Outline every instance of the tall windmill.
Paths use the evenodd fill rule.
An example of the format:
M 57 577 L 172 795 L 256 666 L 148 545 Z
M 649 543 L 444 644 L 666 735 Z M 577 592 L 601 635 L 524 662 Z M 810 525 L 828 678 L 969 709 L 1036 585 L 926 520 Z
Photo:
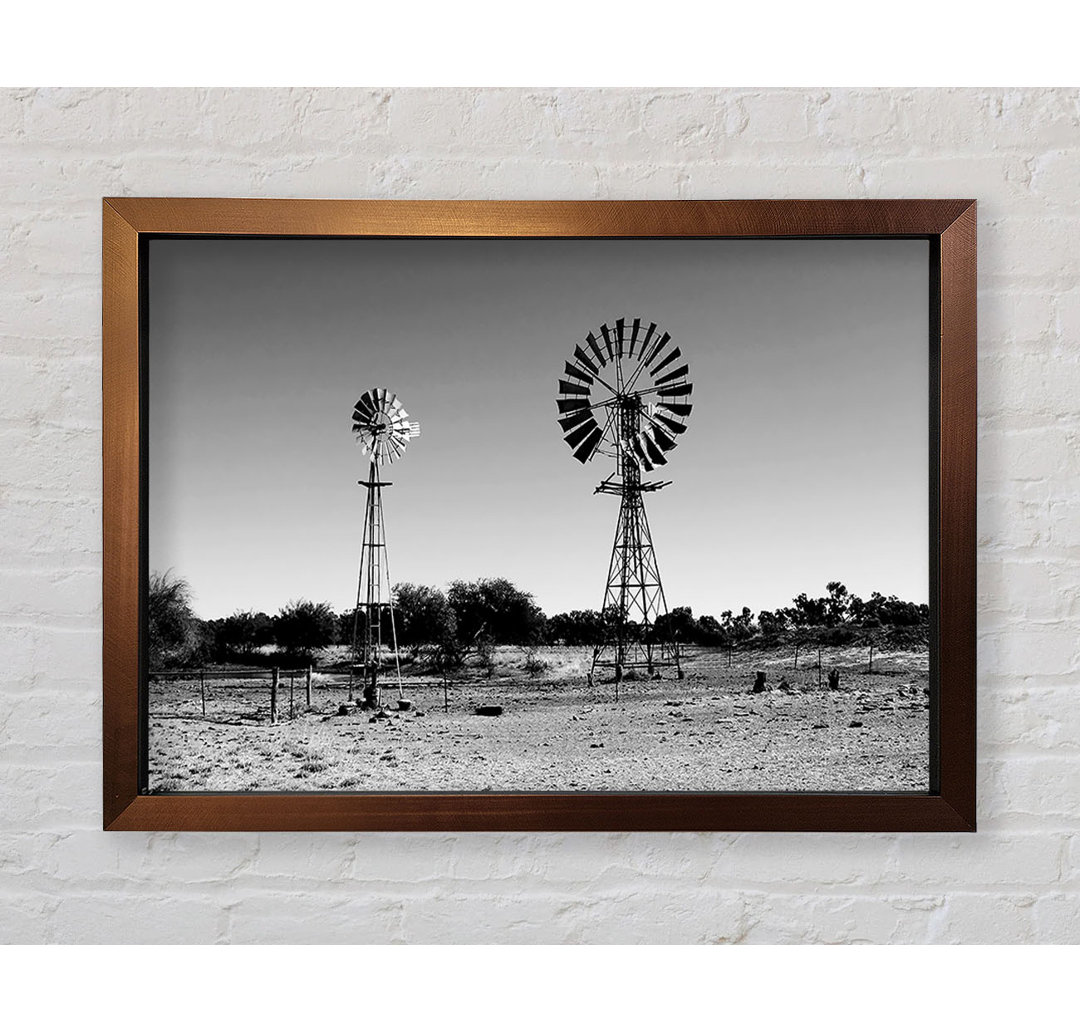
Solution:
M 593 492 L 619 496 L 620 508 L 604 596 L 605 640 L 595 647 L 589 677 L 590 685 L 598 668 L 612 668 L 616 688 L 629 671 L 643 671 L 652 676 L 660 667 L 673 667 L 681 678 L 678 644 L 656 634 L 656 620 L 668 612 L 643 497 L 672 483 L 642 478 L 667 462 L 667 456 L 686 429 L 692 387 L 679 348 L 671 346 L 671 335 L 658 329 L 657 324 L 621 318 L 586 335 L 584 348 L 579 342 L 559 381 L 559 423 L 575 459 L 584 464 L 599 455 L 615 459 L 615 473 L 605 478 Z
M 366 506 L 359 569 L 356 606 L 354 613 L 350 675 L 350 700 L 353 696 L 354 677 L 359 674 L 365 707 L 381 705 L 380 669 L 382 662 L 384 627 L 388 622 L 399 696 L 402 694 L 391 583 L 387 558 L 382 490 L 393 483 L 381 480 L 380 467 L 401 457 L 409 441 L 420 434 L 419 423 L 409 421 L 408 415 L 395 395 L 383 388 L 375 388 L 364 393 L 356 403 L 352 416 L 352 429 L 365 454 L 370 455 L 368 479 L 357 482 L 367 488 Z

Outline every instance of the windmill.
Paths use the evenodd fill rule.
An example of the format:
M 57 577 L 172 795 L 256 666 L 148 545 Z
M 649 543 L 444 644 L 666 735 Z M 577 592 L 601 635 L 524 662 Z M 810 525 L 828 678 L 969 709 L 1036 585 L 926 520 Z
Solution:
M 679 348 L 671 346 L 671 335 L 658 329 L 657 324 L 621 318 L 585 335 L 585 346 L 575 345 L 572 361 L 566 362 L 557 400 L 560 427 L 575 459 L 584 464 L 599 455 L 615 459 L 615 473 L 605 478 L 593 492 L 619 496 L 620 507 L 602 609 L 605 619 L 604 641 L 595 647 L 589 677 L 590 685 L 598 668 L 612 668 L 618 698 L 619 684 L 629 671 L 643 670 L 652 676 L 661 667 L 673 667 L 682 676 L 677 642 L 665 641 L 656 632 L 657 619 L 668 612 L 644 504 L 644 495 L 667 486 L 671 481 L 644 480 L 642 476 L 667 463 L 667 456 L 686 429 L 692 387 Z
M 380 669 L 382 658 L 384 624 L 388 618 L 390 637 L 399 695 L 402 695 L 392 592 L 387 557 L 382 489 L 393 482 L 381 481 L 380 468 L 385 463 L 391 463 L 402 456 L 409 441 L 420 434 L 419 423 L 409 421 L 408 415 L 395 395 L 383 388 L 375 388 L 364 393 L 356 403 L 352 416 L 352 429 L 365 454 L 370 455 L 368 479 L 357 482 L 367 488 L 366 506 L 359 569 L 356 607 L 354 613 L 349 698 L 353 699 L 353 678 L 359 674 L 365 708 L 381 705 Z

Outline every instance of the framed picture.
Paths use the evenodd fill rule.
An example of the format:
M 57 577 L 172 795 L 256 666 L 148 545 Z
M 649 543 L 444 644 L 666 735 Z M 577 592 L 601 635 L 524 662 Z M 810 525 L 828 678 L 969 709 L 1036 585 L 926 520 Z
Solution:
M 110 198 L 103 201 L 104 489 L 104 828 L 118 830 L 975 830 L 975 572 L 976 284 L 974 200 L 527 202 Z

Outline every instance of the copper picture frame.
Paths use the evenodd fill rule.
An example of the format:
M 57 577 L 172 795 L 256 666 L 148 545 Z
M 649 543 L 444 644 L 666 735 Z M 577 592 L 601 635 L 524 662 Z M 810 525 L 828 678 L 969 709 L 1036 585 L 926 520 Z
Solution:
M 108 830 L 320 830 L 975 831 L 976 822 L 975 764 L 976 203 L 972 200 L 493 201 L 443 201 L 109 198 L 103 200 L 103 448 L 104 466 L 103 827 Z M 176 236 L 264 238 L 919 238 L 929 241 L 930 463 L 930 787 L 927 793 L 553 792 L 501 793 L 146 793 L 145 781 L 147 667 L 141 646 L 146 575 L 146 343 L 148 295 L 147 258 L 150 239 Z

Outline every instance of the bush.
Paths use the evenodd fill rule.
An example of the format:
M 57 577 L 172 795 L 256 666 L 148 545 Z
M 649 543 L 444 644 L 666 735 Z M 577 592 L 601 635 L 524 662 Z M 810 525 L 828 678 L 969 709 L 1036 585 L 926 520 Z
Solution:
M 338 619 L 329 605 L 325 603 L 314 603 L 307 600 L 292 601 L 280 610 L 273 622 L 275 643 L 288 655 L 310 663 L 315 651 L 336 641 L 338 630 Z
M 204 662 L 209 652 L 209 643 L 201 622 L 195 615 L 191 607 L 191 591 L 187 582 L 168 571 L 163 573 L 155 572 L 150 575 L 147 600 L 148 616 L 148 660 L 151 668 L 174 666 L 184 667 Z

